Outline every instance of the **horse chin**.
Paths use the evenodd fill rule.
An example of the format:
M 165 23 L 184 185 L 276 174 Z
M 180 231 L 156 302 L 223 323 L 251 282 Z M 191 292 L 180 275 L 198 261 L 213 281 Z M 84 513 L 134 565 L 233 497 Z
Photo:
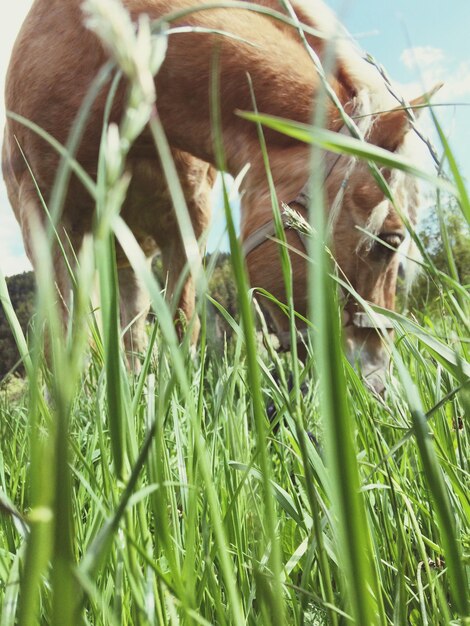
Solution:
M 380 395 L 384 391 L 385 387 L 386 374 L 389 363 L 389 357 L 381 344 L 380 339 L 375 331 L 370 331 L 364 336 L 360 336 L 364 333 L 352 332 L 348 332 L 345 341 L 345 349 L 348 360 L 361 374 L 366 385 Z

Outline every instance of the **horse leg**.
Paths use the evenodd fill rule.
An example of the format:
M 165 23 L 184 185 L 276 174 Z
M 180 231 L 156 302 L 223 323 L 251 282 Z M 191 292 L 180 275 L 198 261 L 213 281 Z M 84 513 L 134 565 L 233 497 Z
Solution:
M 131 267 L 127 266 L 118 268 L 118 277 L 120 300 L 120 317 L 121 327 L 124 332 L 123 338 L 129 367 L 133 372 L 139 373 L 141 365 L 139 357 L 145 350 L 147 345 L 147 336 L 145 328 L 146 320 L 150 307 L 150 299 L 147 291 L 139 278 Z M 147 261 L 151 264 L 151 257 Z
M 167 298 L 176 306 L 175 321 L 178 335 L 181 340 L 189 324 L 191 342 L 194 346 L 199 336 L 200 323 L 196 313 L 196 304 L 194 280 L 190 272 L 180 285 L 181 277 L 184 271 L 188 271 L 186 255 L 181 237 L 177 234 L 169 244 L 161 247 L 163 268 L 166 285 Z M 175 152 L 175 158 L 195 236 L 198 241 L 209 226 L 210 219 L 211 194 L 216 175 L 215 168 L 185 153 Z M 177 302 L 174 301 L 177 296 Z
M 186 256 L 182 243 L 178 241 L 178 244 L 168 245 L 161 249 L 161 254 L 164 276 L 164 282 L 166 290 L 166 298 L 170 305 L 174 311 L 174 317 L 177 334 L 180 341 L 182 340 L 188 327 L 191 329 L 191 343 L 196 344 L 199 333 L 200 324 L 195 312 L 195 290 L 193 278 L 189 273 L 186 278 L 182 279 L 183 273 L 188 271 L 186 264 Z
M 37 190 L 29 179 L 23 179 L 18 186 L 16 195 L 17 203 L 12 201 L 21 229 L 26 252 L 29 259 L 35 271 L 37 286 L 41 288 L 40 280 L 45 271 L 53 281 L 56 293 L 56 304 L 62 328 L 61 332 L 65 335 L 71 314 L 73 283 L 72 277 L 76 267 L 76 259 L 83 242 L 84 232 L 71 229 L 62 223 L 58 225 L 51 246 L 47 242 L 47 230 L 45 213 L 40 201 Z M 45 335 L 45 348 L 46 360 L 51 364 L 51 343 L 50 330 Z M 44 250 L 50 251 L 51 259 L 49 267 L 44 267 Z

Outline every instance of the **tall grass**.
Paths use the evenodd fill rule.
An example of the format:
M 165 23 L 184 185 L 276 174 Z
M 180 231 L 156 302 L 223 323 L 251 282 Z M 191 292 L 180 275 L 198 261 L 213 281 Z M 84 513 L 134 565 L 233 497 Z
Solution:
M 281 624 L 313 626 L 325 624 L 470 624 L 468 573 L 470 542 L 469 453 L 468 419 L 470 414 L 469 295 L 455 277 L 443 275 L 425 257 L 423 270 L 441 284 L 444 318 L 433 323 L 424 315 L 413 320 L 399 314 L 391 316 L 396 326 L 391 369 L 384 397 L 373 395 L 343 357 L 333 281 L 320 238 L 311 246 L 315 260 L 312 298 L 316 303 L 316 330 L 306 363 L 300 366 L 294 355 L 278 355 L 269 342 L 262 348 L 226 191 L 224 199 L 241 314 L 238 322 L 222 311 L 235 333 L 221 356 L 208 350 L 206 271 L 195 261 L 202 332 L 195 355 L 186 339 L 179 346 L 170 309 L 131 232 L 119 216 L 127 182 L 124 165 L 127 148 L 148 121 L 163 160 L 180 225 L 186 236 L 188 258 L 196 259 L 196 242 L 162 128 L 154 114 L 153 74 L 163 58 L 167 33 L 162 29 L 154 39 L 144 21 L 136 37 L 123 12 L 117 16 L 127 35 L 127 47 L 114 50 L 115 60 L 132 83 L 128 113 L 120 127 L 104 125 L 98 182 L 86 181 L 96 199 L 98 214 L 95 236 L 77 260 L 71 326 L 65 334 L 59 320 L 47 237 L 36 244 L 43 249 L 36 317 L 27 343 L 10 306 L 6 284 L 0 276 L 0 296 L 26 368 L 28 392 L 19 401 L 0 396 L 0 571 L 1 625 L 134 624 Z M 149 345 L 139 376 L 128 375 L 119 333 L 114 238 L 120 243 L 150 293 L 157 318 L 149 333 Z M 359 142 L 313 127 L 301 127 L 255 114 L 263 150 L 262 123 L 330 149 L 352 153 L 429 178 L 411 164 Z M 455 194 L 468 218 L 468 195 L 448 145 L 444 145 L 455 184 L 433 177 L 431 183 Z M 81 175 L 72 143 L 65 149 L 51 213 L 54 222 L 71 167 Z M 88 2 L 93 27 L 105 40 L 118 41 L 101 3 Z M 101 322 L 97 323 L 87 296 L 96 271 L 100 279 Z M 46 367 L 42 357 L 43 335 L 49 336 L 51 357 Z M 263 408 L 271 402 L 276 411 L 275 422 L 269 424 Z M 289 258 L 283 254 L 283 270 L 289 294 Z M 217 87 L 213 91 L 213 112 L 217 128 Z M 219 163 L 223 165 L 223 146 L 218 146 Z M 88 348 L 87 335 L 93 334 L 93 349 Z M 292 370 L 294 389 L 289 388 L 288 375 Z

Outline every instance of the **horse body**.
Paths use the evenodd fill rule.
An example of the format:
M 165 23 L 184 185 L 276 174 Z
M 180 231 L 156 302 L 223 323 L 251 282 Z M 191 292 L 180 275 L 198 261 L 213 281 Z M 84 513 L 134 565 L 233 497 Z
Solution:
M 208 225 L 215 162 L 209 99 L 214 53 L 217 49 L 223 140 L 228 171 L 235 177 L 248 162 L 250 167 L 243 181 L 242 234 L 244 238 L 272 218 L 270 193 L 255 126 L 236 115 L 236 110 L 253 110 L 248 74 L 251 80 L 259 111 L 306 123 L 311 122 L 315 97 L 322 89 L 318 75 L 296 28 L 256 12 L 239 9 L 213 9 L 194 12 L 174 23 L 231 33 L 236 37 L 194 32 L 171 35 L 165 60 L 156 78 L 157 109 L 169 140 L 197 238 Z M 84 28 L 79 0 L 35 0 L 15 46 L 7 78 L 6 108 L 27 118 L 65 144 L 75 117 L 94 77 L 107 59 L 107 54 L 93 33 Z M 398 262 L 393 251 L 375 244 L 363 247 L 358 227 L 368 228 L 397 248 L 404 236 L 403 223 L 378 188 L 366 164 L 358 163 L 350 173 L 344 200 L 334 225 L 333 246 L 340 269 L 365 300 L 393 309 Z M 127 164 L 132 180 L 122 213 L 149 259 L 161 250 L 170 296 L 185 263 L 184 250 L 162 168 L 148 132 L 144 131 L 132 148 Z M 23 152 L 47 203 L 59 161 L 57 153 L 28 128 L 9 120 L 6 127 L 2 164 L 9 197 L 21 226 L 29 258 L 35 263 L 31 232 L 46 219 L 24 158 Z M 337 63 L 329 81 L 341 104 L 351 113 L 368 116 L 368 141 L 391 150 L 404 149 L 410 135 L 405 111 L 397 111 L 369 117 L 375 111 L 390 109 L 394 101 L 349 43 L 338 46 Z M 271 169 L 279 201 L 292 202 L 307 182 L 309 171 L 309 147 L 270 130 L 265 133 Z M 144 341 L 143 325 L 148 306 L 145 295 L 123 256 L 118 258 L 122 323 L 124 327 L 140 314 L 127 337 L 127 346 L 139 351 Z M 66 197 L 59 233 L 78 250 L 93 221 L 93 200 L 73 176 Z M 262 286 L 279 299 L 284 300 L 277 246 L 268 240 L 248 254 L 247 261 L 252 286 Z M 94 104 L 76 158 L 91 175 L 95 176 L 107 90 L 103 90 Z M 383 364 L 384 357 L 377 332 L 351 325 L 346 328 L 347 345 L 352 355 L 362 347 L 364 368 L 373 369 Z M 133 18 L 145 11 L 153 20 L 178 10 L 205 4 L 199 0 L 124 0 Z M 292 2 L 299 19 L 331 36 L 339 26 L 320 0 Z M 300 313 L 306 313 L 306 264 L 300 255 L 292 255 L 295 304 Z M 332 205 L 351 161 L 342 156 L 325 182 L 327 204 Z M 412 217 L 417 200 L 417 187 L 390 176 L 403 191 L 402 210 Z M 194 314 L 194 290 L 189 277 L 178 302 L 188 320 Z M 58 286 L 65 300 L 70 285 L 59 250 L 55 251 Z M 326 99 L 326 127 L 339 132 L 343 125 L 334 103 Z M 125 101 L 126 85 L 120 85 L 113 103 L 110 120 L 120 122 Z M 324 39 L 307 34 L 311 46 L 321 58 L 325 46 Z M 287 320 L 275 307 L 271 312 L 279 332 L 286 328 Z M 260 4 L 281 12 L 277 0 L 264 0 Z M 286 232 L 287 241 L 298 248 L 297 234 Z

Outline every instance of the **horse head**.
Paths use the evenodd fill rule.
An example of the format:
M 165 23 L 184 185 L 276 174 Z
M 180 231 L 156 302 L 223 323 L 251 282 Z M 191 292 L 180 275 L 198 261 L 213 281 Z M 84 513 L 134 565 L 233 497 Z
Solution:
M 375 172 L 368 161 L 342 154 L 325 153 L 323 186 L 330 236 L 326 243 L 332 252 L 339 277 L 346 287 L 340 289 L 345 349 L 349 361 L 358 367 L 369 384 L 377 390 L 383 389 L 383 375 L 389 361 L 388 352 L 384 343 L 384 335 L 393 335 L 392 327 L 387 317 L 364 309 L 362 302 L 394 311 L 401 253 L 409 254 L 405 247 L 410 245 L 405 223 L 415 224 L 420 201 L 420 190 L 417 180 L 401 170 L 378 167 Z M 369 144 L 410 159 L 416 152 L 419 139 L 412 127 L 409 110 L 402 108 L 363 115 L 361 107 L 356 105 L 354 117 L 364 121 L 364 137 Z M 277 282 L 273 278 L 276 273 L 275 246 L 260 245 L 268 236 L 276 233 L 272 222 L 249 234 L 244 244 L 253 285 L 268 285 L 276 299 L 283 299 L 283 289 L 277 269 Z M 305 245 L 296 233 L 286 229 L 287 242 L 291 248 L 297 248 L 299 254 L 291 253 L 295 309 L 302 315 L 308 315 L 307 279 L 308 267 L 305 257 Z M 281 343 L 288 348 L 289 336 L 286 316 L 270 302 L 268 308 L 276 326 Z M 306 217 L 311 201 L 308 195 L 302 191 L 290 205 Z M 428 101 L 429 94 L 410 102 L 410 107 L 419 107 Z M 377 177 L 377 170 L 388 188 L 388 194 Z M 344 125 L 340 132 L 349 133 Z

